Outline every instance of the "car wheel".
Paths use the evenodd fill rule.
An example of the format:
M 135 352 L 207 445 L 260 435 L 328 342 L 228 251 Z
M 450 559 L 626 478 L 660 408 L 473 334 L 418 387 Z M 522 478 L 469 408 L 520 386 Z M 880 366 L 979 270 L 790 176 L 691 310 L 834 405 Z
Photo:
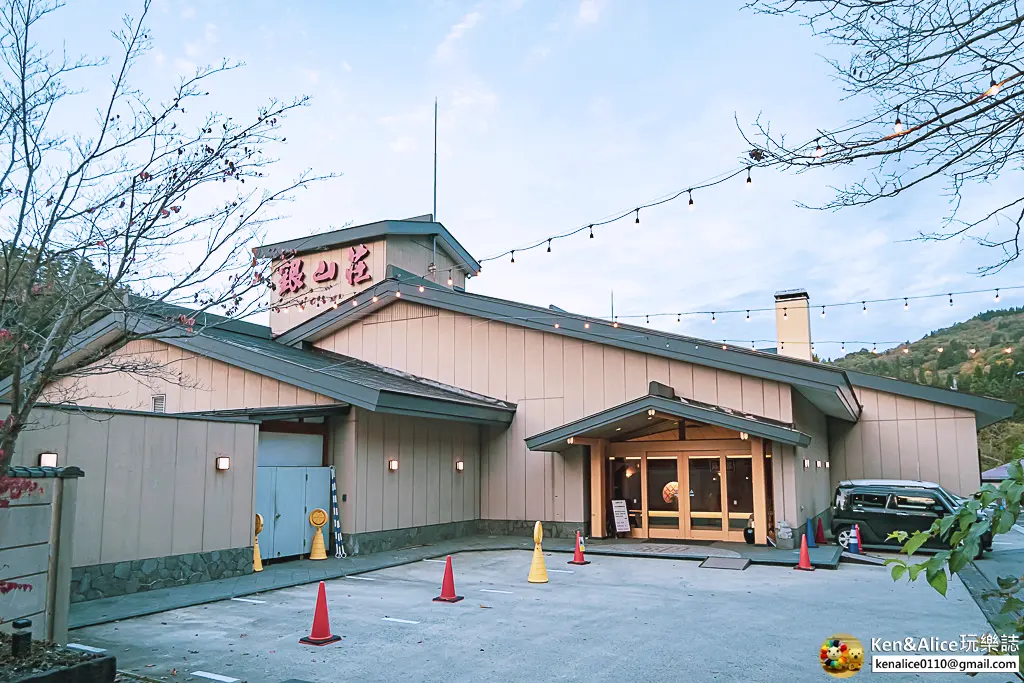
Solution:
M 848 549 L 850 541 L 853 536 L 853 531 L 851 526 L 842 526 L 837 530 L 836 535 L 837 542 L 844 550 Z

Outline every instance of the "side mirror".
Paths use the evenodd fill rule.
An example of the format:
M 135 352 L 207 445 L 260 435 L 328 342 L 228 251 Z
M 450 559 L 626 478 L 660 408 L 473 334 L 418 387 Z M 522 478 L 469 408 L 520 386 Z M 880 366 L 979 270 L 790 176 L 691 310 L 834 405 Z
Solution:
M 933 506 L 933 511 L 940 516 L 944 514 L 946 511 L 944 506 L 940 504 L 937 504 Z

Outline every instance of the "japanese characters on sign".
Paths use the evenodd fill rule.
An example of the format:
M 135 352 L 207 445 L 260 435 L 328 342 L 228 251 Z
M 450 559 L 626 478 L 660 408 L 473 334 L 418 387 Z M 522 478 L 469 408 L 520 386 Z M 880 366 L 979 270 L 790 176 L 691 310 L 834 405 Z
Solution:
M 307 287 L 303 261 L 297 258 L 285 262 L 276 269 L 277 279 L 277 291 L 280 296 L 299 292 Z M 347 254 L 349 265 L 344 272 L 345 278 L 349 285 L 354 286 L 372 280 L 367 258 L 370 254 L 370 249 L 364 245 L 349 247 Z M 337 262 L 320 259 L 312 275 L 313 282 L 318 284 L 331 282 L 337 279 L 339 267 Z

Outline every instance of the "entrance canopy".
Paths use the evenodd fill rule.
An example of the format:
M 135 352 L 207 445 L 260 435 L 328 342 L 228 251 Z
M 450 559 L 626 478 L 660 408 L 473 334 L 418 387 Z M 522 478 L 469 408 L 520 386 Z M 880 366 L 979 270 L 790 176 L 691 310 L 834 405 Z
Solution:
M 673 388 L 651 381 L 648 395 L 530 437 L 526 439 L 527 448 L 534 451 L 557 452 L 572 446 L 574 439 L 603 439 L 614 441 L 631 439 L 668 430 L 672 424 L 688 420 L 734 430 L 785 444 L 804 447 L 811 442 L 810 436 L 795 429 L 789 424 L 732 410 L 728 408 L 676 396 Z

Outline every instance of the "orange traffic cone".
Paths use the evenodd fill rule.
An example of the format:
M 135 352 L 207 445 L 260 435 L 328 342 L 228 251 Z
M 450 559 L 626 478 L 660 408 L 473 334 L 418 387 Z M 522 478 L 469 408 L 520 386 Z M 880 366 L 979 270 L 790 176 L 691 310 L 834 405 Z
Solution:
M 854 526 L 858 548 L 858 552 L 862 552 L 862 543 L 860 531 L 859 524 L 855 524 Z
M 568 564 L 579 565 L 585 565 L 591 563 L 584 559 L 584 552 L 582 539 L 579 530 L 576 533 L 576 539 L 574 555 L 573 559 L 568 562 Z
M 814 567 L 810 564 L 807 540 L 807 535 L 801 535 L 801 546 L 799 558 L 799 562 L 795 569 L 809 571 L 813 571 Z
M 324 582 L 320 580 L 313 622 L 310 635 L 299 640 L 300 643 L 320 646 L 341 640 L 341 637 L 337 635 L 332 635 L 329 623 L 328 609 Z
M 446 557 L 446 564 L 442 582 L 441 593 L 438 597 L 432 599 L 436 602 L 442 602 L 453 603 L 463 600 L 463 596 L 459 596 L 455 594 L 452 560 L 450 555 Z
M 823 527 L 823 522 L 820 516 L 817 521 L 817 526 L 815 534 L 815 540 L 817 544 L 826 544 L 826 539 Z

